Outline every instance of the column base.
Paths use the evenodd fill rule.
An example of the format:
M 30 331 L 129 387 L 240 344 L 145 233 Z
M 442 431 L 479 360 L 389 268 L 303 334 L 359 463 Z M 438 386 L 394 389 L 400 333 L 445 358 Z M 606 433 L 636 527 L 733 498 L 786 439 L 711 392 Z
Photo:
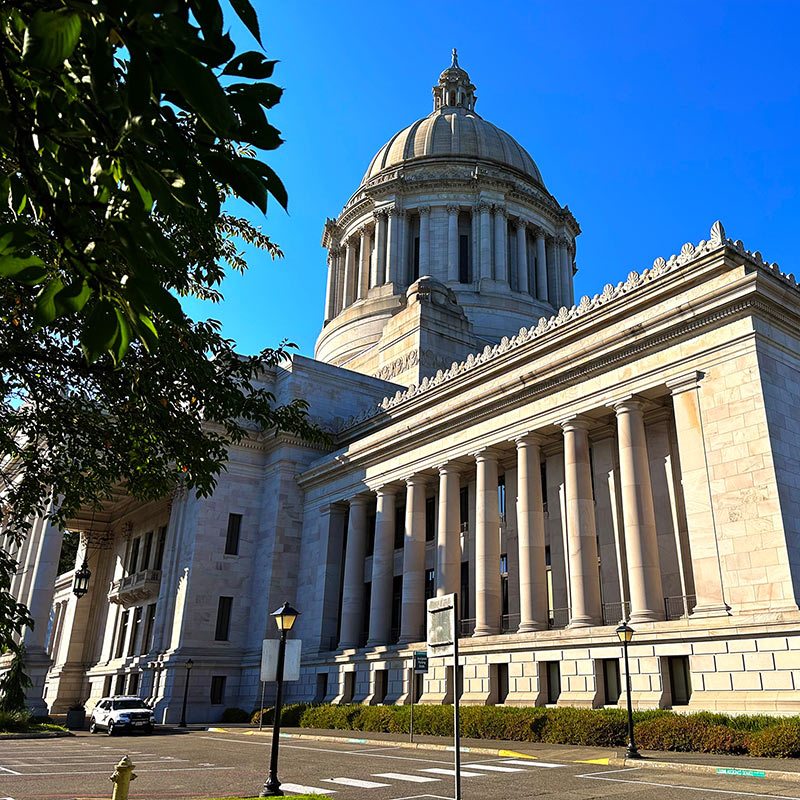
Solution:
M 425 640 L 418 635 L 404 636 L 401 635 L 397 642 L 398 645 L 405 646 L 409 645 L 414 644 L 426 645 Z
M 663 611 L 654 611 L 647 610 L 643 611 L 633 612 L 632 613 L 628 621 L 630 624 L 642 623 L 656 622 L 665 620 L 665 615 Z
M 727 604 L 723 603 L 721 604 L 717 604 L 702 606 L 697 605 L 692 611 L 689 618 L 702 617 L 716 617 L 731 616 L 731 609 Z
M 389 644 L 389 642 L 385 640 L 368 640 L 366 643 L 365 648 L 369 649 L 370 648 L 387 647 Z
M 476 626 L 472 635 L 473 638 L 478 637 L 496 635 L 500 635 L 500 627 L 490 627 L 486 626 L 480 627 Z
M 519 633 L 530 633 L 543 630 L 546 630 L 548 626 L 544 623 L 533 621 L 532 622 L 522 623 L 519 626 L 516 632 Z
M 602 625 L 602 621 L 586 616 L 588 617 L 578 617 L 571 619 L 566 629 L 590 627 Z

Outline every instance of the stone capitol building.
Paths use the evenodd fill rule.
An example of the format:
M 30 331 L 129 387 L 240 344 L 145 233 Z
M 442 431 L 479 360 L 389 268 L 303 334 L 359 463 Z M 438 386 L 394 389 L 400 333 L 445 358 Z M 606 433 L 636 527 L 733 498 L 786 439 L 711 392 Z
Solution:
M 800 711 L 800 422 L 796 409 L 800 376 L 800 291 L 794 277 L 728 237 L 718 221 L 705 239 L 576 301 L 572 291 L 579 222 L 551 195 L 535 162 L 517 140 L 476 113 L 476 89 L 455 55 L 433 89 L 433 112 L 398 132 L 379 150 L 340 214 L 323 225 L 328 272 L 324 319 L 313 359 L 297 355 L 262 378 L 279 402 L 304 397 L 313 417 L 335 436 L 329 451 L 288 436 L 256 433 L 230 451 L 230 463 L 211 499 L 180 492 L 145 505 L 121 493 L 100 512 L 71 521 L 92 575 L 86 597 L 72 594 L 73 572 L 57 575 L 63 534 L 40 519 L 21 549 L 13 591 L 31 610 L 37 626 L 24 632 L 33 710 L 55 712 L 114 693 L 138 694 L 153 704 L 158 722 L 178 722 L 188 658 L 193 660 L 188 721 L 213 721 L 228 707 L 257 707 L 262 639 L 278 635 L 268 614 L 287 600 L 302 612 L 290 636 L 302 640 L 301 680 L 287 685 L 288 700 L 406 704 L 412 691 L 423 702 L 506 705 L 617 706 L 624 677 L 615 626 L 625 618 L 636 631 L 630 652 L 634 704 L 641 708 L 793 713 Z M 411 654 L 425 648 L 425 599 L 455 591 L 460 599 L 462 665 L 456 672 L 438 658 L 410 685 Z

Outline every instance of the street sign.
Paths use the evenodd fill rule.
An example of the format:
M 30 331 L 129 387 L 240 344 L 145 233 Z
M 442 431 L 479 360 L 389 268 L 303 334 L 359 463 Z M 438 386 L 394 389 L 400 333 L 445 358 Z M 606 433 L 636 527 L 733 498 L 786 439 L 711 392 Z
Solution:
M 413 669 L 416 674 L 424 674 L 428 672 L 428 656 L 426 652 L 420 651 L 415 651 L 413 655 Z
M 453 655 L 456 638 L 456 594 L 451 594 L 443 596 L 432 598 L 427 601 L 427 651 L 429 657 L 437 657 Z
M 273 682 L 277 680 L 277 665 L 280 640 L 276 639 L 264 639 L 262 645 L 261 674 L 260 678 L 262 682 Z M 283 681 L 298 681 L 300 676 L 301 640 L 293 639 L 286 641 Z

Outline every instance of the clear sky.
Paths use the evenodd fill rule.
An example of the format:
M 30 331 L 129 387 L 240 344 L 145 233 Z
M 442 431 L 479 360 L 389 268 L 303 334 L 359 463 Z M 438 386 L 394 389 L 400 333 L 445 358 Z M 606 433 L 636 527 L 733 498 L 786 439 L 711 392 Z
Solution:
M 287 256 L 278 262 L 256 253 L 244 278 L 234 274 L 223 283 L 224 304 L 211 308 L 187 304 L 189 315 L 217 318 L 242 352 L 254 352 L 288 338 L 310 357 L 322 322 L 326 274 L 325 251 L 319 246 L 325 217 L 335 217 L 357 187 L 373 155 L 395 132 L 432 111 L 431 89 L 457 46 L 460 63 L 477 87 L 477 112 L 515 137 L 534 158 L 551 193 L 574 213 L 584 231 L 577 241 L 576 297 L 601 291 L 604 284 L 624 280 L 630 270 L 650 267 L 654 258 L 678 253 L 683 243 L 708 238 L 710 225 L 719 217 L 729 235 L 790 272 L 800 269 L 797 256 L 800 207 L 800 2 L 706 1 L 653 3 L 573 0 L 566 2 L 361 2 L 253 2 L 258 10 L 267 55 L 281 60 L 272 79 L 286 89 L 283 101 L 269 114 L 287 142 L 265 158 L 282 176 L 289 193 L 289 215 L 273 204 L 265 220 L 257 210 L 236 206 L 281 245 Z M 243 27 L 232 25 L 234 39 L 249 49 L 252 42 Z

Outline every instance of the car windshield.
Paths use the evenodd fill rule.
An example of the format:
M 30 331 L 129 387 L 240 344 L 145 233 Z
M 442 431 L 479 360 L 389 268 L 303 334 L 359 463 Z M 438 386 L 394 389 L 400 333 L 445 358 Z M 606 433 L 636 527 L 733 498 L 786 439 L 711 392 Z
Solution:
M 148 709 L 142 701 L 133 699 L 129 699 L 127 700 L 117 700 L 113 701 L 113 709 L 116 710 L 143 709 Z

